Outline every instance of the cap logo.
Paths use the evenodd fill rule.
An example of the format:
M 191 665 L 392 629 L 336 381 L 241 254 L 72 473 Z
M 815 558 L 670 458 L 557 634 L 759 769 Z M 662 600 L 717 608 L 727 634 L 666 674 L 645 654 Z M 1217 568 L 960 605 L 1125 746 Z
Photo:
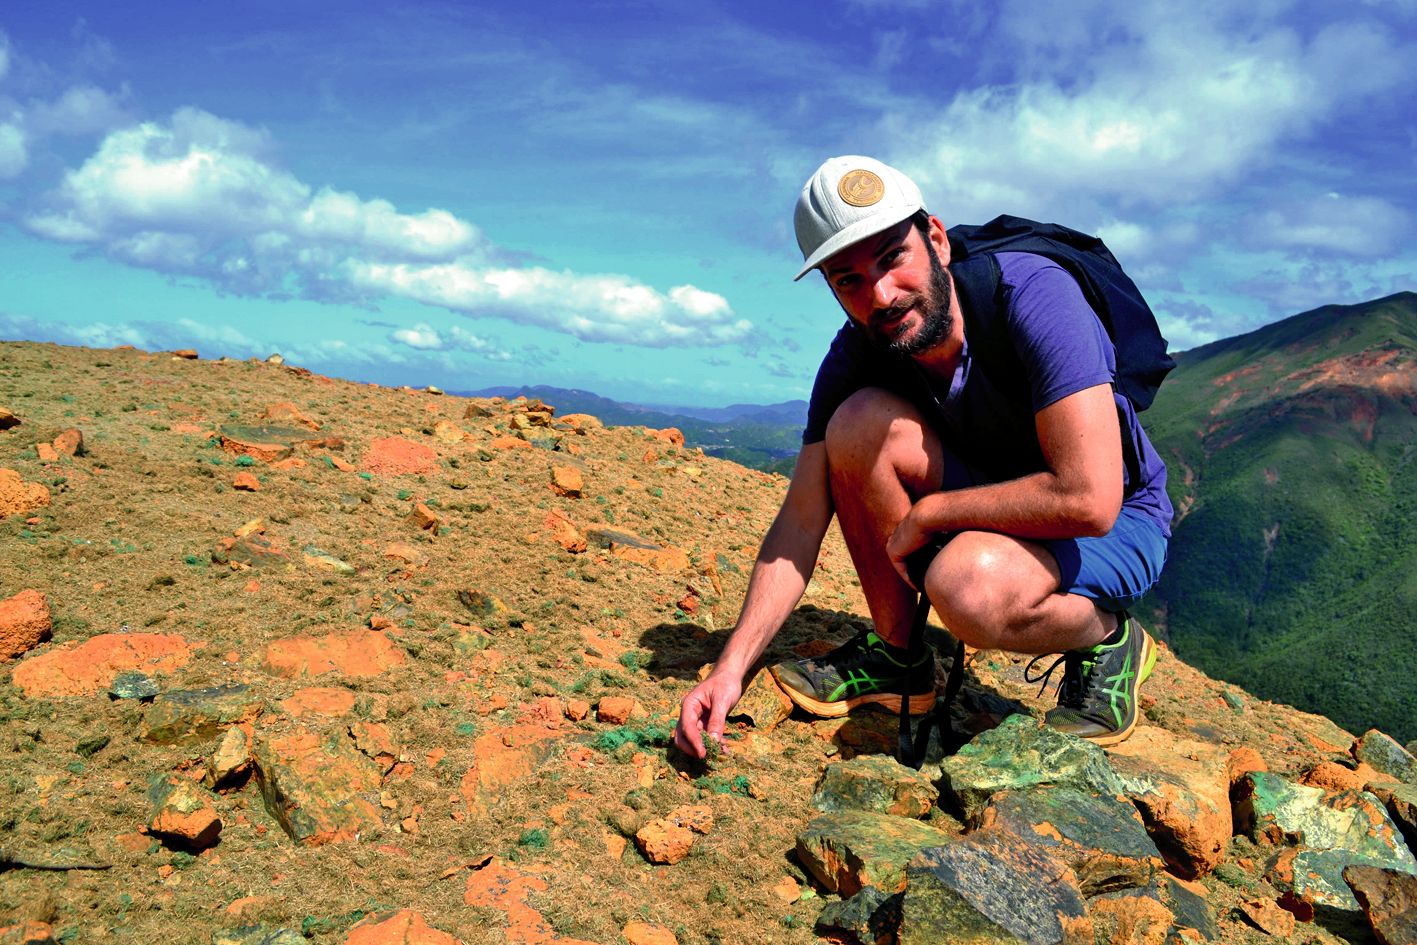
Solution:
M 841 178 L 838 185 L 838 192 L 843 201 L 855 207 L 865 207 L 873 205 L 880 201 L 884 194 L 884 185 L 880 177 L 871 171 L 864 169 L 851 170 Z

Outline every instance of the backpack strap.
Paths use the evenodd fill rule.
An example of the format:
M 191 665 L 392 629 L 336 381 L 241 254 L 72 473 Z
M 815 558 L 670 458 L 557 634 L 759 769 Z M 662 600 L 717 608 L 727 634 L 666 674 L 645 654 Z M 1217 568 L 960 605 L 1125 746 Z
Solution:
M 922 767 L 928 750 L 932 732 L 937 732 L 945 755 L 954 754 L 965 740 L 952 730 L 950 713 L 963 681 L 964 643 L 957 642 L 943 697 L 937 700 L 932 711 L 923 717 L 913 735 L 909 710 L 909 698 L 901 698 L 897 759 L 903 764 L 918 770 Z M 912 665 L 930 651 L 925 636 L 931 605 L 928 594 L 922 589 L 912 622 L 907 659 Z M 934 558 L 953 534 L 929 544 L 912 555 L 907 564 L 912 580 L 923 589 L 925 572 Z

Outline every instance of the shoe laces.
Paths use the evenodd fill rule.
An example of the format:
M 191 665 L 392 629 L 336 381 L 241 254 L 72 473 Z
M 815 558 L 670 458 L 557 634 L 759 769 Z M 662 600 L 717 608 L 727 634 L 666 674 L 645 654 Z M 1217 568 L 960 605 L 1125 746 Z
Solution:
M 1027 683 L 1040 683 L 1039 696 L 1043 695 L 1055 670 L 1061 665 L 1064 671 L 1057 683 L 1058 705 L 1068 708 L 1082 709 L 1093 683 L 1095 660 L 1090 652 L 1073 650 L 1057 654 L 1041 654 L 1035 657 L 1025 666 L 1024 677 Z M 1050 656 L 1056 656 L 1053 662 L 1038 675 L 1034 675 L 1034 666 Z

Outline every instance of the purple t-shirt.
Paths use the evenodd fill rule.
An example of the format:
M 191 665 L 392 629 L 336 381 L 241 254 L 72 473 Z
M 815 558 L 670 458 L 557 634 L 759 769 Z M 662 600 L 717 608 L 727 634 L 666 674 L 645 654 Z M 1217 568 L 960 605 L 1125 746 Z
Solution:
M 970 322 L 967 318 L 965 348 L 959 365 L 947 385 L 931 381 L 912 359 L 886 351 L 850 321 L 840 330 L 818 372 L 809 405 L 803 444 L 822 441 L 831 415 L 852 393 L 866 387 L 880 387 L 901 395 L 924 412 L 941 437 L 949 457 L 946 487 L 1008 480 L 1047 469 L 1038 441 L 1034 414 L 1068 395 L 1104 383 L 1115 384 L 1115 347 L 1075 281 L 1063 268 L 1043 257 L 1031 253 L 1003 252 L 997 254 L 1005 307 L 1003 326 L 993 325 L 1016 357 L 998 357 L 998 343 L 984 347 L 995 357 L 974 357 L 969 346 Z M 1124 504 L 1148 515 L 1169 535 L 1173 510 L 1166 491 L 1166 469 L 1137 419 L 1133 405 L 1114 387 L 1124 453 Z

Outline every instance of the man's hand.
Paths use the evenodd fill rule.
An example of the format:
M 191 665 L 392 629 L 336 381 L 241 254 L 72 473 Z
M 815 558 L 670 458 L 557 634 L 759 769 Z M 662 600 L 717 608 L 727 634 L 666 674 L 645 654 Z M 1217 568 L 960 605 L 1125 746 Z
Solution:
M 927 544 L 932 537 L 932 533 L 919 525 L 918 511 L 920 506 L 919 501 L 900 522 L 887 542 L 886 551 L 895 569 L 903 581 L 918 591 L 909 576 L 906 563 L 909 556 Z
M 683 752 L 699 760 L 707 756 L 702 738 L 707 737 L 722 741 L 727 713 L 736 704 L 742 693 L 742 681 L 731 674 L 714 672 L 686 695 L 682 703 L 679 721 L 674 734 L 674 742 Z

